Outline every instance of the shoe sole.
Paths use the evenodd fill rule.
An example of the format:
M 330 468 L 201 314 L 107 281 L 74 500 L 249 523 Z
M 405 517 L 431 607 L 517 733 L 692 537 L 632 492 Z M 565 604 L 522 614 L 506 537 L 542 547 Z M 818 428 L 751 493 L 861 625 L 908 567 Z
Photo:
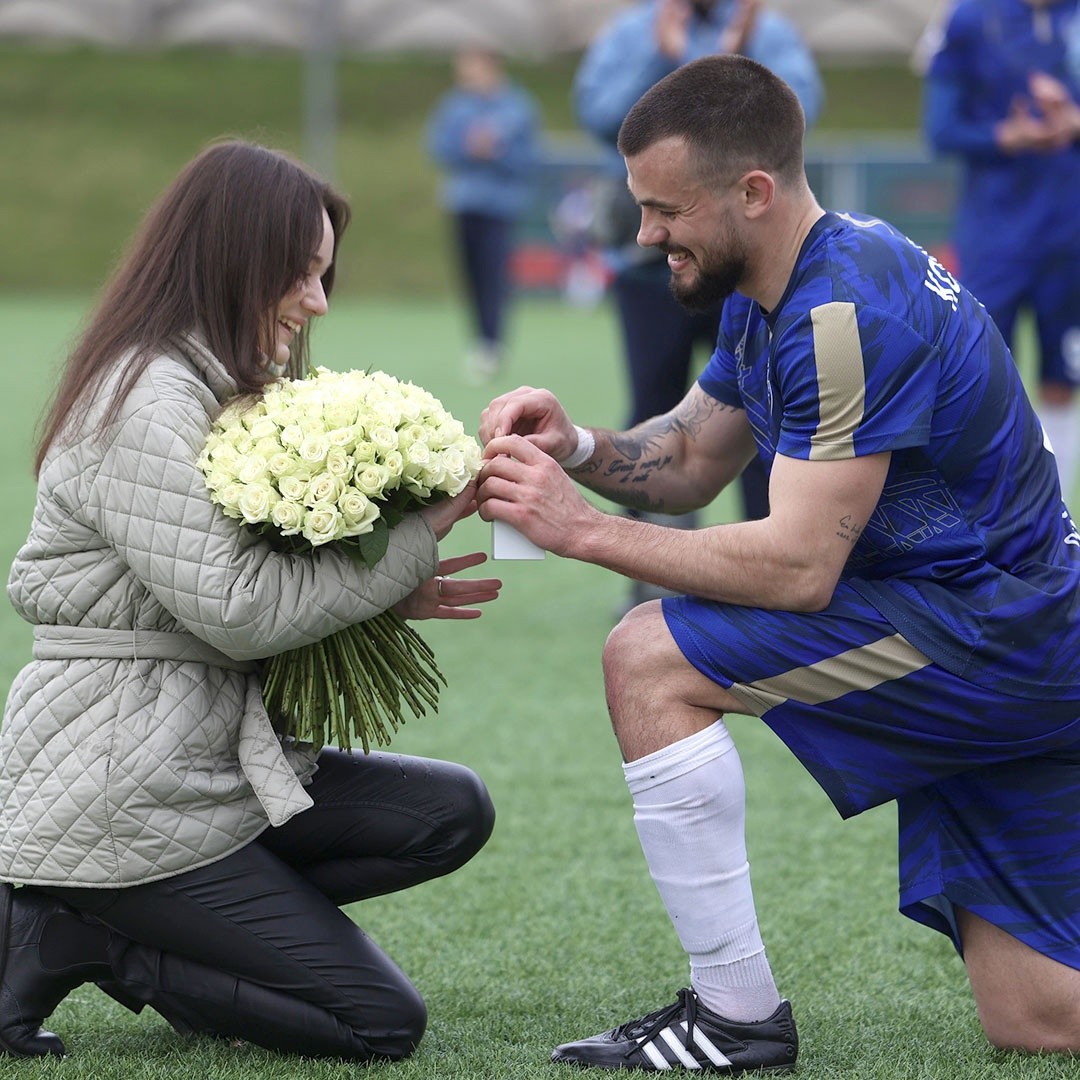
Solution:
M 593 1062 L 582 1062 L 569 1059 L 553 1059 L 550 1063 L 578 1069 L 594 1068 L 612 1071 L 665 1072 L 692 1074 L 713 1074 L 727 1076 L 751 1076 L 769 1073 L 776 1074 L 793 1072 L 796 1068 L 796 1062 L 754 1068 L 734 1069 L 709 1068 L 693 1069 L 684 1066 L 674 1067 L 670 1070 L 648 1069 L 635 1065 L 609 1065 Z

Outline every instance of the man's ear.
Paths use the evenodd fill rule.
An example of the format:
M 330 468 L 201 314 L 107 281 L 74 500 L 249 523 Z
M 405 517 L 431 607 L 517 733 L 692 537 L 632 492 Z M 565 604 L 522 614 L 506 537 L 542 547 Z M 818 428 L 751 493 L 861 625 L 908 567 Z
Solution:
M 776 197 L 776 182 L 770 174 L 761 170 L 754 170 L 745 174 L 740 181 L 740 193 L 744 214 L 748 218 L 758 218 L 770 209 Z

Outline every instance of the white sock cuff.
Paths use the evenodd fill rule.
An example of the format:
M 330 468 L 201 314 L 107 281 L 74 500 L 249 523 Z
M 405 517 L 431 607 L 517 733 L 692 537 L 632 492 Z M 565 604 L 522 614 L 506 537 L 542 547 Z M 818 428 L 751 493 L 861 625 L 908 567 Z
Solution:
M 624 776 L 631 792 L 636 794 L 693 770 L 735 749 L 734 743 L 722 719 L 718 719 L 715 723 L 700 731 L 641 758 L 623 765 Z

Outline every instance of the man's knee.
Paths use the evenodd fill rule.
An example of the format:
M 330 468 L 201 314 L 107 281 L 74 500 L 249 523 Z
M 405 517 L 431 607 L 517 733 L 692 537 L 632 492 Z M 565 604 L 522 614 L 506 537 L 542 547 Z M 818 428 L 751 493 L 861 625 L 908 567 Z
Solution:
M 964 956 L 981 1024 L 988 1039 L 996 1048 L 1031 1052 L 1080 1052 L 1080 971 L 1049 958 L 987 921 L 961 907 L 956 912 L 964 948 Z
M 1080 1053 L 1080 1011 L 1074 1003 L 1041 999 L 1000 1000 L 979 1003 L 979 1018 L 989 1043 L 998 1049 L 1036 1053 L 1059 1052 Z
M 653 679 L 655 666 L 663 667 L 666 659 L 669 665 L 679 653 L 667 629 L 660 600 L 652 600 L 631 608 L 608 634 L 603 651 L 603 666 L 606 683 L 640 678 Z

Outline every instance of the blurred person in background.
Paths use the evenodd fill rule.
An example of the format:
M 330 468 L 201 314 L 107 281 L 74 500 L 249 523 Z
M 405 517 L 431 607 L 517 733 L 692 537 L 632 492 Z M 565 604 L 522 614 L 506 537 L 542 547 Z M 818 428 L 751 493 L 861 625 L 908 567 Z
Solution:
M 551 391 L 525 386 L 493 399 L 480 418 L 486 458 L 477 493 L 481 518 L 508 523 L 544 549 L 679 593 L 632 608 L 608 637 L 602 654 L 605 695 L 646 863 L 689 963 L 689 980 L 670 1005 L 556 1049 L 553 1060 L 585 1066 L 734 1073 L 795 1066 L 799 1043 L 791 1003 L 781 998 L 759 927 L 748 859 L 744 770 L 725 713 L 759 716 L 797 757 L 845 818 L 896 801 L 901 912 L 949 938 L 963 959 L 982 1027 L 994 1046 L 1033 1051 L 1080 1052 L 1080 536 L 1063 501 L 1055 464 L 1007 344 L 983 306 L 928 253 L 881 219 L 822 209 L 805 178 L 802 111 L 793 92 L 762 65 L 731 55 L 701 58 L 663 78 L 636 103 L 619 131 L 630 187 L 640 210 L 640 242 L 667 251 L 677 296 L 692 309 L 725 299 L 718 348 L 677 407 L 625 432 L 578 427 Z M 653 509 L 703 508 L 732 481 L 755 452 L 771 460 L 769 517 L 681 532 L 601 511 L 575 485 L 617 502 Z M 828 870 L 812 865 L 785 867 L 785 886 L 796 891 Z
M 757 0 L 646 0 L 617 15 L 590 45 L 576 74 L 572 94 L 580 125 L 611 149 L 614 175 L 599 236 L 608 248 L 614 276 L 612 286 L 620 327 L 631 401 L 628 427 L 673 408 L 682 398 L 689 384 L 695 345 L 703 345 L 711 351 L 716 341 L 721 308 L 692 313 L 680 306 L 669 291 L 670 274 L 662 251 L 641 249 L 636 242 L 638 215 L 625 189 L 625 172 L 614 148 L 619 126 L 631 107 L 651 85 L 686 62 L 711 54 L 743 54 L 767 66 L 792 86 L 800 100 L 809 125 L 817 119 L 823 102 L 823 90 L 815 59 L 794 24 Z M 757 457 L 748 464 L 739 481 L 744 518 L 757 519 L 768 515 L 768 479 L 764 463 Z M 695 528 L 698 514 L 657 514 L 638 510 L 630 514 L 673 527 Z M 630 605 L 661 595 L 657 588 L 638 582 L 631 587 Z
M 338 244 L 350 217 L 345 199 L 293 159 L 251 143 L 216 143 L 191 161 L 154 206 L 67 362 L 44 426 L 37 457 L 38 493 L 30 535 L 12 565 L 7 596 L 34 629 L 34 657 L 12 683 L 0 732 L 0 1007 L 0 1051 L 19 1057 L 64 1055 L 62 1039 L 40 1026 L 72 988 L 91 981 L 136 1013 L 149 1004 L 181 1032 L 208 1032 L 284 1052 L 359 1061 L 400 1059 L 412 1051 L 426 1027 L 425 1003 L 400 968 L 339 908 L 449 873 L 473 857 L 491 833 L 495 813 L 481 779 L 462 765 L 393 754 L 355 754 L 279 738 L 262 704 L 259 659 L 300 647 L 393 607 L 404 618 L 470 618 L 499 592 L 497 580 L 443 577 L 484 560 L 480 553 L 439 561 L 437 543 L 476 503 L 470 492 L 425 508 L 391 529 L 387 554 L 370 570 L 336 549 L 283 554 L 265 536 L 241 528 L 212 501 L 197 461 L 219 409 L 240 394 L 253 398 L 278 377 L 306 374 L 310 322 L 327 312 Z
M 466 357 L 466 373 L 470 380 L 481 384 L 495 377 L 503 364 L 506 314 L 512 288 L 510 266 L 516 227 L 529 205 L 538 153 L 539 115 L 534 100 L 525 90 L 508 79 L 501 59 L 491 50 L 477 47 L 461 49 L 454 58 L 455 86 L 438 103 L 427 124 L 427 149 L 445 174 L 441 189 L 441 202 L 452 218 L 461 274 L 474 339 Z
M 1038 347 L 1039 418 L 1054 450 L 1066 499 L 1074 492 L 1080 459 L 1080 431 L 1074 391 L 1080 380 L 1080 92 L 1077 70 L 1070 63 L 1070 36 L 1078 33 L 1078 0 L 958 0 L 930 30 L 921 52 L 925 58 L 924 123 L 926 138 L 937 153 L 955 155 L 962 165 L 962 182 L 954 229 L 958 276 L 986 307 L 1008 341 L 1014 343 L 1018 315 L 1025 310 L 1033 315 Z

